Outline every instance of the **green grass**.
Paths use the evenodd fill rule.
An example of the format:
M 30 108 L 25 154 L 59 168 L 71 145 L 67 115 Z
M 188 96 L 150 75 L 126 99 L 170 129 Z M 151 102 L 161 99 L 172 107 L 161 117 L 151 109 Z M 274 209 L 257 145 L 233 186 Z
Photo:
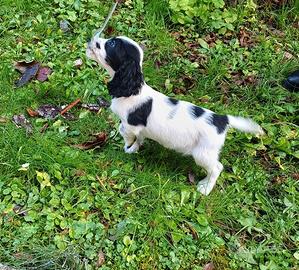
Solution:
M 0 124 L 0 263 L 13 266 L 17 269 L 202 269 L 205 264 L 213 262 L 215 269 L 256 269 L 265 270 L 298 269 L 298 106 L 299 102 L 298 93 L 290 93 L 279 85 L 286 75 L 298 68 L 299 44 L 296 11 L 287 6 L 276 9 L 268 7 L 257 13 L 257 21 L 238 25 L 246 28 L 254 40 L 253 47 L 241 47 L 238 41 L 239 28 L 227 35 L 218 36 L 215 46 L 207 49 L 198 45 L 208 32 L 197 32 L 194 27 L 173 25 L 166 1 L 127 1 L 119 6 L 110 23 L 113 28 L 113 35 L 127 35 L 146 46 L 144 73 L 149 84 L 160 91 L 177 98 L 189 101 L 221 113 L 250 116 L 263 126 L 268 135 L 261 139 L 233 131 L 229 132 L 221 159 L 225 167 L 212 193 L 207 197 L 201 196 L 187 179 L 188 172 L 193 171 L 197 181 L 205 175 L 203 170 L 197 167 L 190 157 L 184 157 L 149 140 L 138 154 L 128 155 L 123 152 L 123 142 L 117 131 L 119 121 L 108 109 L 104 109 L 97 115 L 93 113 L 75 121 L 59 120 L 47 121 L 50 127 L 43 133 L 39 132 L 45 122 L 35 118 L 28 118 L 34 126 L 33 135 L 27 136 L 25 130 L 16 128 L 10 120 Z M 85 43 L 104 20 L 111 4 L 104 1 L 19 1 L 0 0 L 0 50 L 1 58 L 0 81 L 0 117 L 10 118 L 16 114 L 26 113 L 28 107 L 36 108 L 43 104 L 65 105 L 80 97 L 85 102 L 95 102 L 97 95 L 109 99 L 105 84 L 108 75 L 85 57 Z M 51 67 L 54 71 L 47 82 L 32 81 L 23 88 L 14 88 L 14 81 L 20 76 L 13 68 L 13 61 L 35 59 Z M 104 130 L 109 136 L 107 144 L 101 149 L 81 151 L 71 145 L 90 139 L 90 135 Z M 49 174 L 51 186 L 42 188 L 36 172 Z M 59 28 L 59 20 L 69 19 L 72 31 L 64 34 Z M 82 68 L 76 69 L 72 62 L 81 57 L 84 63 Z M 106 261 L 97 268 L 98 255 L 103 253 Z M 83 110 L 76 107 L 72 111 L 77 117 Z M 24 163 L 30 163 L 27 171 L 19 170 Z M 284 57 L 286 51 L 294 55 L 291 60 Z M 254 83 L 245 80 L 248 76 L 254 76 Z M 274 24 L 279 33 L 270 29 Z M 183 93 L 190 83 L 194 86 Z M 194 56 L 198 65 L 192 64 Z M 239 5 L 239 12 L 245 12 Z M 243 80 L 240 86 L 236 80 Z M 233 74 L 241 74 L 237 79 Z

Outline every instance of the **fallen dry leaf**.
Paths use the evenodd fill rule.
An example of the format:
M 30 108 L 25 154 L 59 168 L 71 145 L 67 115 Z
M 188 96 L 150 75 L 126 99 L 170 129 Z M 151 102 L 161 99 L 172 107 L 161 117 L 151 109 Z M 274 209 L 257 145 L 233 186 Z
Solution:
M 6 117 L 0 117 L 0 123 L 7 123 L 8 122 L 8 118 Z
M 111 36 L 115 31 L 115 30 L 112 26 L 108 26 L 106 30 L 105 29 L 105 34 L 106 32 L 107 36 Z
M 240 46 L 243 47 L 252 47 L 254 45 L 254 41 L 252 35 L 252 33 L 248 31 L 247 31 L 244 29 L 240 29 L 238 36 L 239 38 Z
M 242 71 L 235 71 L 230 73 L 230 78 L 233 83 L 239 86 L 244 85 L 256 85 L 258 82 L 257 77 L 254 75 L 244 75 Z
M 80 144 L 74 145 L 72 145 L 76 148 L 83 150 L 93 149 L 94 148 L 103 146 L 106 142 L 107 138 L 107 134 L 103 132 L 99 133 L 94 135 L 95 139 L 92 141 L 88 141 Z
M 46 104 L 41 106 L 35 111 L 37 112 L 39 116 L 49 119 L 53 119 L 57 117 L 61 110 L 61 108 L 57 106 L 49 104 Z
M 213 263 L 211 262 L 207 264 L 203 267 L 203 270 L 214 270 L 215 268 Z
M 75 120 L 78 118 L 76 117 L 72 114 L 73 113 L 67 112 L 62 115 L 61 116 L 65 119 L 71 121 Z
M 27 133 L 32 133 L 33 129 L 32 125 L 30 123 L 23 114 L 19 115 L 14 115 L 12 119 L 13 123 L 15 123 L 15 125 L 19 128 L 25 128 Z
M 49 67 L 43 66 L 44 67 L 40 67 L 37 73 L 36 79 L 41 82 L 43 82 L 47 80 L 49 75 L 53 72 L 52 71 Z
M 22 76 L 15 82 L 15 86 L 18 87 L 24 86 L 26 84 L 33 78 L 35 77 L 39 69 L 40 65 L 40 64 L 35 61 L 34 61 L 30 63 L 22 62 L 18 62 L 17 63 L 17 70 L 21 72 L 22 74 Z M 22 65 L 21 63 L 22 63 L 24 64 Z
M 105 255 L 101 249 L 100 252 L 98 254 L 98 259 L 96 265 L 98 267 L 100 267 L 104 264 L 105 260 Z
M 30 62 L 22 61 L 17 61 L 13 63 L 14 68 L 20 72 L 22 74 L 29 68 L 36 64 L 40 64 L 36 61 L 28 61 Z
M 292 176 L 294 179 L 298 181 L 299 179 L 299 173 L 293 173 Z
M 39 113 L 38 112 L 31 109 L 32 108 L 27 108 L 26 110 L 29 115 L 29 116 L 34 117 L 39 116 Z
M 110 107 L 110 102 L 101 97 L 98 97 L 97 99 L 97 103 L 98 103 L 100 107 L 106 108 Z
M 32 117 L 41 117 L 52 120 L 53 119 L 54 119 L 61 113 L 62 109 L 60 106 L 53 105 L 49 104 L 44 104 L 46 105 L 41 105 L 38 109 L 34 110 L 33 110 L 30 108 L 27 109 L 28 114 Z M 68 120 L 75 120 L 76 118 L 74 115 L 68 112 L 66 112 L 62 115 L 61 115 L 62 117 Z
M 182 77 L 175 81 L 177 82 L 174 84 L 178 86 L 174 88 L 173 91 L 176 94 L 186 94 L 189 90 L 193 88 L 195 84 L 195 82 L 194 78 L 191 77 L 186 75 L 182 75 L 184 76 Z
M 35 78 L 40 81 L 43 82 L 47 80 L 49 75 L 53 72 L 52 71 L 49 67 L 43 66 L 42 68 L 40 62 L 34 61 L 29 62 L 23 61 L 17 61 L 19 62 L 14 62 L 14 68 L 19 71 L 22 75 L 16 83 L 15 82 L 16 87 L 20 87 L 28 83 L 31 79 Z
M 100 109 L 101 108 L 100 105 L 96 104 L 92 104 L 88 103 L 90 104 L 81 104 L 81 108 L 87 109 L 94 112 L 98 112 Z

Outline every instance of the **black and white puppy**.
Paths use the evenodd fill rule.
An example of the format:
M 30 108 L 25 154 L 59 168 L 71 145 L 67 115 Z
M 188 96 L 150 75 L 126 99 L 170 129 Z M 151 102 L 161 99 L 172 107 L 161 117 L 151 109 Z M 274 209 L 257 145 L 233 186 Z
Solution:
M 191 103 L 170 98 L 148 86 L 144 80 L 142 70 L 143 52 L 139 45 L 131 39 L 122 36 L 105 40 L 96 34 L 88 44 L 87 57 L 96 61 L 106 69 L 111 76 L 111 80 L 108 84 L 109 93 L 112 97 L 111 109 L 121 120 L 119 131 L 125 142 L 124 149 L 126 153 L 133 153 L 137 151 L 145 138 L 149 138 L 168 148 L 173 149 L 185 155 L 192 155 L 196 163 L 207 171 L 207 176 L 198 183 L 198 191 L 205 195 L 209 194 L 213 188 L 219 175 L 224 168 L 219 161 L 219 154 L 225 140 L 227 131 L 230 126 L 241 131 L 259 135 L 263 134 L 262 128 L 250 119 L 228 115 L 219 115 L 207 109 L 199 107 Z

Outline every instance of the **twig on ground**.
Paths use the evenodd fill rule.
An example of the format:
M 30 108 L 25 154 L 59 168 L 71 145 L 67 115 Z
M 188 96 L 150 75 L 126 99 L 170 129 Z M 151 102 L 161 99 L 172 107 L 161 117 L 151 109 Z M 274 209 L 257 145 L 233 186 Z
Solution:
M 81 100 L 79 97 L 78 99 L 71 103 L 63 109 L 60 113 L 62 115 L 64 114 L 79 103 Z

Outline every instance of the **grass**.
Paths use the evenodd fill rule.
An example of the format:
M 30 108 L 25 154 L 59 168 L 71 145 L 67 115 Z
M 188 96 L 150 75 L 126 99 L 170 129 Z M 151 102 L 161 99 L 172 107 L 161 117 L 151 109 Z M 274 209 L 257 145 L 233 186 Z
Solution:
M 241 46 L 239 40 L 239 28 L 225 35 L 217 35 L 215 44 L 208 48 L 200 45 L 209 32 L 198 32 L 191 27 L 172 24 L 166 1 L 127 1 L 119 6 L 110 23 L 114 35 L 127 35 L 146 46 L 144 69 L 145 78 L 151 86 L 171 96 L 192 102 L 218 112 L 252 117 L 266 129 L 267 136 L 259 140 L 248 135 L 230 131 L 221 158 L 225 168 L 213 192 L 207 197 L 200 195 L 186 177 L 193 170 L 197 181 L 204 176 L 204 171 L 194 165 L 193 160 L 148 141 L 138 154 L 128 155 L 122 151 L 123 141 L 116 131 L 119 120 L 106 108 L 98 114 L 90 113 L 75 121 L 60 120 L 47 121 L 50 127 L 43 133 L 39 132 L 45 122 L 35 118 L 29 118 L 35 129 L 30 137 L 10 121 L 0 124 L 0 262 L 18 269 L 201 269 L 211 261 L 216 269 L 298 269 L 298 106 L 299 102 L 298 93 L 290 93 L 279 84 L 289 73 L 298 68 L 299 42 L 295 10 L 287 6 L 276 9 L 269 7 L 256 14 L 257 21 L 240 24 L 248 33 L 254 45 Z M 80 97 L 86 102 L 94 102 L 98 95 L 109 99 L 105 84 L 108 75 L 85 58 L 85 44 L 94 30 L 100 27 L 110 7 L 110 3 L 94 1 L 19 1 L 0 0 L 0 53 L 2 57 L 0 75 L 1 86 L 0 105 L 0 117 L 10 119 L 13 115 L 24 113 L 28 107 L 36 108 L 43 104 L 65 105 Z M 47 82 L 33 81 L 21 88 L 14 88 L 14 82 L 19 75 L 13 68 L 12 61 L 35 59 L 51 67 L 54 71 Z M 89 139 L 91 134 L 104 130 L 109 136 L 108 144 L 100 149 L 81 151 L 70 146 Z M 59 28 L 59 20 L 70 20 L 71 32 L 63 33 Z M 51 186 L 41 188 L 38 172 L 50 177 Z M 85 64 L 79 70 L 73 66 L 73 61 L 82 58 Z M 24 163 L 30 163 L 27 171 L 18 170 Z M 71 111 L 77 116 L 85 110 L 75 108 Z M 286 58 L 285 51 L 293 55 L 291 59 Z

